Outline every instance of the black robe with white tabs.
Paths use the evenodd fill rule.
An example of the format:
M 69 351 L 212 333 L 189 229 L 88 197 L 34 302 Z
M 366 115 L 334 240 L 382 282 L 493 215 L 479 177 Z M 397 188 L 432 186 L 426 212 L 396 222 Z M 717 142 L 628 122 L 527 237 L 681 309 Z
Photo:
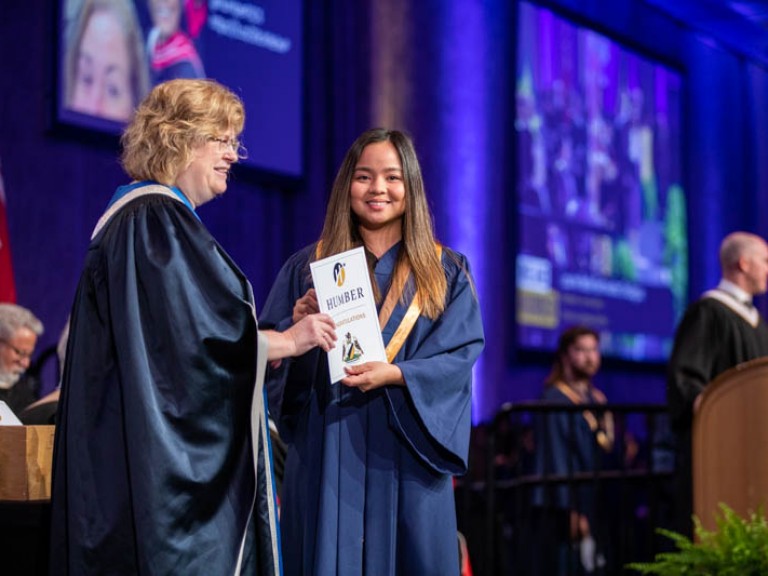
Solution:
M 91 242 L 73 307 L 56 433 L 52 495 L 51 574 L 95 574 L 276 575 L 279 571 L 266 418 L 253 416 L 263 405 L 255 384 L 257 372 L 257 327 L 250 284 L 184 201 L 154 192 L 131 200 L 116 212 Z
M 692 406 L 697 395 L 717 376 L 738 364 L 768 355 L 768 325 L 756 314 L 754 322 L 750 322 L 737 303 L 730 305 L 727 297 L 722 299 L 705 297 L 692 304 L 686 312 L 676 332 L 675 342 L 668 366 L 667 396 L 673 427 L 680 430 L 689 429 L 692 421 Z
M 694 400 L 714 378 L 736 365 L 768 355 L 768 327 L 756 310 L 749 310 L 735 300 L 733 296 L 721 290 L 712 290 L 689 306 L 676 332 L 675 342 L 668 366 L 667 389 L 667 398 L 671 424 L 677 435 L 676 471 L 677 481 L 673 529 L 691 537 L 693 525 L 690 519 L 693 513 L 691 444 L 693 409 Z

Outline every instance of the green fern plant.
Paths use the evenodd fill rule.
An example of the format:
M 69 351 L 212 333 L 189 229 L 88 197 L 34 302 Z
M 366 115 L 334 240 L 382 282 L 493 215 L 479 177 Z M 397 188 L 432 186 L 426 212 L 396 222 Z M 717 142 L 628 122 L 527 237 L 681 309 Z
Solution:
M 671 540 L 678 550 L 656 554 L 655 561 L 648 563 L 632 563 L 626 566 L 643 574 L 654 574 L 660 576 L 763 576 L 768 574 L 768 523 L 762 510 L 750 513 L 747 519 L 741 517 L 732 509 L 721 502 L 720 507 L 721 512 L 716 518 L 716 528 L 713 532 L 705 529 L 698 518 L 694 518 L 696 534 L 698 538 L 697 543 L 676 532 L 660 529 L 656 531 Z

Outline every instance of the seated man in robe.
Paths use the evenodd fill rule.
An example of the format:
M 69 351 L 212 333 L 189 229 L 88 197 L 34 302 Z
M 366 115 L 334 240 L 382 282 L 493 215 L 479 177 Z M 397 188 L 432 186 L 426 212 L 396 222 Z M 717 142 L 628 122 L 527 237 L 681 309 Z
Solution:
M 30 311 L 18 305 L 3 302 L 0 306 L 0 400 L 4 401 L 17 416 L 27 406 L 37 400 L 38 388 L 38 380 L 27 373 L 37 342 L 38 337 L 43 333 L 44 328 L 42 322 Z

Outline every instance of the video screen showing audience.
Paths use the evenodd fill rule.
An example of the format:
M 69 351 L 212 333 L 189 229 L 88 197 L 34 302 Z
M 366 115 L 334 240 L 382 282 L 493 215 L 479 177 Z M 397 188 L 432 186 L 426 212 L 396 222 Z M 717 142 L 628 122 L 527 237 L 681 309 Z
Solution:
M 599 330 L 605 356 L 633 361 L 661 362 L 668 356 L 676 323 L 686 305 L 688 284 L 686 203 L 682 170 L 681 114 L 682 74 L 588 28 L 574 24 L 551 11 L 523 2 L 519 12 L 516 95 L 517 189 L 519 212 L 518 252 L 516 256 L 517 346 L 552 351 L 561 328 L 581 323 Z

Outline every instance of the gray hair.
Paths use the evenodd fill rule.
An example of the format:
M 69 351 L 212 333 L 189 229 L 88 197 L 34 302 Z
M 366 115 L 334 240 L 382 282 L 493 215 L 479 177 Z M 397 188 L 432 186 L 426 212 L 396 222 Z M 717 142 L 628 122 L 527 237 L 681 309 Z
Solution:
M 43 323 L 30 311 L 23 307 L 13 304 L 3 302 L 0 306 L 0 339 L 8 339 L 13 338 L 16 332 L 21 328 L 26 328 L 33 332 L 36 336 L 40 336 L 44 330 Z

